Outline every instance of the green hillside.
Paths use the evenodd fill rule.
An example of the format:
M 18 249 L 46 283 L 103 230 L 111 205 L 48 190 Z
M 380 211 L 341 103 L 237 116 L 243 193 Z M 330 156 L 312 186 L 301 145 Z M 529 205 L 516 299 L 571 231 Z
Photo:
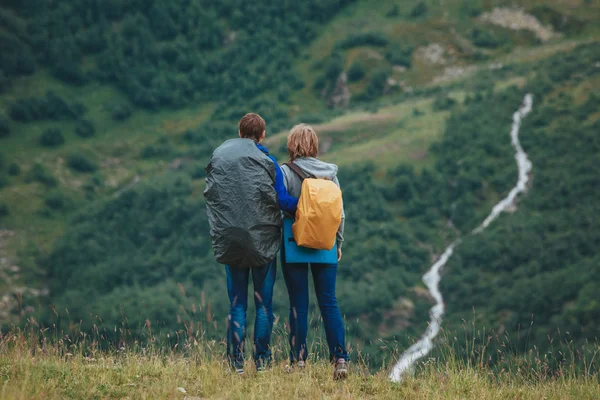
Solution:
M 523 1 L 517 10 L 509 1 L 306 1 L 302 2 L 181 0 L 167 2 L 132 0 L 49 2 L 8 1 L 0 9 L 0 258 L 0 322 L 4 329 L 31 321 L 63 332 L 101 330 L 105 344 L 141 339 L 151 324 L 153 334 L 163 339 L 202 330 L 209 338 L 223 338 L 227 309 L 223 272 L 212 256 L 202 195 L 204 168 L 213 148 L 236 134 L 236 123 L 246 111 L 259 112 L 267 121 L 267 146 L 283 163 L 287 130 L 297 121 L 313 123 L 321 139 L 321 158 L 339 164 L 347 216 L 347 244 L 339 273 L 338 296 L 353 352 L 375 367 L 393 358 L 382 342 L 405 348 L 426 328 L 431 300 L 420 279 L 445 246 L 457 237 L 466 238 L 446 268 L 441 286 L 447 305 L 446 328 L 453 332 L 466 320 L 515 340 L 515 350 L 554 350 L 547 338 L 559 329 L 581 346 L 598 337 L 600 267 L 598 221 L 600 97 L 596 92 L 600 84 L 600 1 Z M 511 215 L 504 215 L 481 235 L 465 237 L 516 183 L 517 171 L 509 136 L 511 117 L 528 91 L 534 94 L 534 109 L 524 122 L 521 141 L 533 164 L 532 185 Z M 276 283 L 276 330 L 284 330 L 287 301 L 283 284 Z M 311 335 L 317 336 L 321 325 L 315 313 Z

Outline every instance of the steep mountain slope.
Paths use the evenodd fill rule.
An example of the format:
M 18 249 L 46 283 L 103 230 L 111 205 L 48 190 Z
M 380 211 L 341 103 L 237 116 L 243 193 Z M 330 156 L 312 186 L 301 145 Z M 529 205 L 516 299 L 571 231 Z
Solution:
M 567 55 L 552 58 L 538 66 L 538 76 L 527 85 L 535 93 L 537 105 L 529 118 L 524 121 L 521 140 L 535 167 L 528 195 L 518 202 L 514 213 L 500 220 L 485 233 L 468 238 L 448 266 L 448 274 L 442 285 L 442 290 L 447 293 L 448 311 L 456 319 L 469 318 L 510 335 L 516 348 L 523 351 L 530 342 L 547 348 L 554 338 L 561 335 L 580 344 L 598 337 L 597 315 L 599 300 L 597 288 L 600 270 L 597 196 L 600 192 L 600 172 L 597 161 L 600 154 L 599 119 L 600 99 L 594 89 L 600 81 L 600 46 L 595 44 L 579 48 Z M 518 330 L 527 330 L 526 340 L 517 341 Z
M 90 12 L 81 1 L 28 13 L 38 3 L 29 1 L 2 8 L 0 39 L 15 51 L 3 53 L 0 128 L 0 252 L 2 276 L 10 277 L 0 287 L 16 295 L 5 295 L 2 319 L 34 316 L 43 324 L 78 322 L 80 330 L 103 329 L 106 339 L 142 338 L 149 330 L 158 335 L 179 330 L 205 330 L 209 336 L 221 337 L 226 313 L 222 271 L 212 258 L 201 196 L 203 168 L 213 147 L 235 134 L 235 123 L 246 110 L 258 111 L 268 119 L 267 146 L 284 161 L 285 130 L 298 121 L 315 123 L 322 140 L 322 157 L 342 165 L 341 180 L 348 209 L 348 245 L 340 272 L 339 297 L 354 347 L 378 361 L 389 357 L 376 339 L 389 340 L 404 348 L 425 327 L 430 302 L 419 277 L 448 242 L 472 229 L 514 182 L 516 171 L 507 134 L 511 116 L 526 90 L 533 90 L 539 107 L 523 129 L 523 142 L 545 182 L 565 182 L 561 192 L 552 196 L 564 202 L 550 208 L 533 200 L 489 233 L 469 240 L 449 265 L 442 286 L 448 305 L 450 327 L 459 326 L 460 318 L 471 319 L 471 304 L 483 310 L 475 318 L 491 327 L 514 331 L 532 311 L 542 319 L 536 343 L 554 326 L 584 327 L 598 309 L 593 291 L 579 284 L 597 281 L 593 205 L 597 123 L 598 47 L 597 2 L 523 1 L 524 10 L 504 9 L 505 2 L 418 2 L 319 2 L 287 7 L 277 2 L 259 2 L 255 9 L 244 2 L 176 2 L 143 8 L 136 1 L 115 1 L 105 8 L 99 1 Z M 525 271 L 530 285 L 548 269 L 559 271 L 552 279 L 569 276 L 578 264 L 587 268 L 550 309 L 527 305 L 553 293 L 552 286 L 541 285 L 538 291 L 511 289 L 510 300 L 502 295 Z M 529 259 L 528 247 L 514 252 L 510 221 L 533 219 L 535 215 L 545 223 L 526 234 L 537 247 L 559 247 L 563 239 L 581 250 L 554 252 L 554 262 L 544 258 Z M 284 285 L 276 285 L 277 315 L 286 315 Z M 49 296 L 34 298 L 40 291 L 23 291 L 23 286 L 48 290 Z M 593 338 L 593 326 L 581 331 L 577 338 Z M 531 197 L 547 187 L 537 185 L 537 168 Z M 490 285 L 498 285 L 492 301 L 487 295 Z M 554 166 L 545 158 L 552 153 L 560 162 Z M 504 24 L 518 17 L 517 30 Z M 498 265 L 488 273 L 480 264 Z M 557 232 L 541 239 L 543 230 Z M 571 205 L 580 197 L 581 208 Z

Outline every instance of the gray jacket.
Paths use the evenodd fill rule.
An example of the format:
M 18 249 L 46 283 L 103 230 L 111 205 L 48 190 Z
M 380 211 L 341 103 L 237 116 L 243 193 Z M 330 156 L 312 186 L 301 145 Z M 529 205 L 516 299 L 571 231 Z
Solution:
M 318 178 L 326 178 L 331 179 L 339 188 L 340 186 L 337 176 L 338 169 L 337 165 L 324 162 L 316 158 L 308 157 L 304 158 L 297 158 L 294 162 L 300 169 Z M 291 196 L 298 197 L 300 196 L 302 181 L 292 170 L 285 165 L 281 166 L 284 177 L 284 182 L 287 190 Z M 342 216 L 341 223 L 338 229 L 337 236 L 337 244 L 340 249 L 344 241 L 343 235 L 345 222 L 345 213 L 342 207 Z

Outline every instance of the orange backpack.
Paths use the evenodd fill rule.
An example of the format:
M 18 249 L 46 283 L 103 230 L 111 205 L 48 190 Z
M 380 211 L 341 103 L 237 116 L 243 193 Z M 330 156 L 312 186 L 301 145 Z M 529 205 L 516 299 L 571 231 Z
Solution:
M 302 181 L 301 191 L 295 221 L 292 228 L 295 241 L 299 246 L 321 250 L 331 250 L 335 244 L 337 232 L 341 222 L 342 212 L 342 193 L 339 187 L 331 180 L 323 178 L 319 179 L 305 172 L 292 162 L 286 164 Z

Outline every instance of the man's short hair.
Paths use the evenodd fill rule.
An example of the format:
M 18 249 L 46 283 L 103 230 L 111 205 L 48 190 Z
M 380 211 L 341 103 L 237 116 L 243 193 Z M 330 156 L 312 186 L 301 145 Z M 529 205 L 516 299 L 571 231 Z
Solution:
M 266 124 L 263 118 L 259 115 L 255 113 L 247 113 L 239 122 L 239 130 L 241 138 L 246 138 L 251 139 L 258 142 L 266 128 Z

